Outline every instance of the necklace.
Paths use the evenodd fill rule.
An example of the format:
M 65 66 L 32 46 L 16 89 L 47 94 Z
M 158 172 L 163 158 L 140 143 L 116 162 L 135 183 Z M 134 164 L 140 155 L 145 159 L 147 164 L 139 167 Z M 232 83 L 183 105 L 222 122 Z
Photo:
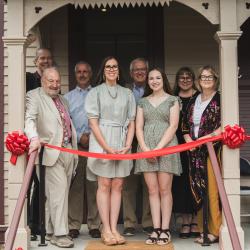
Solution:
M 108 92 L 108 93 L 112 99 L 116 99 L 118 94 L 118 90 L 117 86 L 115 87 L 116 91 L 115 95 L 112 95 L 109 89 L 105 83 L 106 88 Z

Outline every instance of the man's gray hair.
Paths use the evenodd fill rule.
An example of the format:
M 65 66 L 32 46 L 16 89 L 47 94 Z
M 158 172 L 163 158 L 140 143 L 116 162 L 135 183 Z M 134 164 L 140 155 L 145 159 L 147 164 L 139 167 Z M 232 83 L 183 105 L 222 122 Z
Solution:
M 50 49 L 43 47 L 39 48 L 36 50 L 36 55 L 34 61 L 35 65 L 40 55 L 40 52 L 44 50 L 48 51 L 50 54 L 52 58 L 52 54 L 50 50 Z
M 82 61 L 77 62 L 74 69 L 75 73 L 77 72 L 77 69 L 79 65 L 87 65 L 88 68 L 91 73 L 92 73 L 92 69 L 90 64 L 85 61 L 80 60 Z
M 134 64 L 137 62 L 144 62 L 146 66 L 146 67 L 148 71 L 149 65 L 149 64 L 147 60 L 145 58 L 139 57 L 140 58 L 135 58 L 135 59 L 131 61 L 130 66 L 130 72 L 134 71 L 133 70 Z

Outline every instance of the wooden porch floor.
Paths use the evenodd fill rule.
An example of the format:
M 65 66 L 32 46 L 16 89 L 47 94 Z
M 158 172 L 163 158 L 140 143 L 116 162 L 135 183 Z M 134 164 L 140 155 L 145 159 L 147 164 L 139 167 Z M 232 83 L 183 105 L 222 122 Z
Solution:
M 206 247 L 203 247 L 193 242 L 193 239 L 186 239 L 188 240 L 179 239 L 177 233 L 173 232 L 172 234 L 173 238 L 172 241 L 174 246 L 174 250 L 202 250 L 200 249 L 207 250 L 215 250 L 219 249 L 219 248 L 218 244 L 214 244 L 210 246 Z M 79 238 L 78 238 L 74 240 L 75 246 L 71 249 L 78 250 L 85 250 L 86 246 L 87 246 L 89 241 L 93 241 L 92 240 L 88 235 L 88 231 L 85 224 L 84 226 L 83 224 L 80 234 Z M 250 250 L 250 224 L 244 224 L 243 227 L 245 234 L 245 250 Z M 47 247 L 38 247 L 38 241 L 34 241 L 36 242 L 31 242 L 31 250 L 58 250 L 59 248 L 54 246 L 49 243 Z M 138 232 L 135 236 L 131 237 L 127 237 L 127 241 L 144 241 L 146 237 L 144 233 Z M 116 250 L 116 246 L 113 246 L 112 249 Z M 160 248 L 162 249 L 166 249 L 168 248 L 162 247 Z M 120 231 L 122 231 L 122 227 L 121 226 Z M 152 250 L 154 250 L 154 248 L 152 245 Z M 132 250 L 128 248 L 127 250 Z M 103 249 L 99 249 L 97 250 L 101 250 Z M 142 250 L 144 249 L 139 249 Z

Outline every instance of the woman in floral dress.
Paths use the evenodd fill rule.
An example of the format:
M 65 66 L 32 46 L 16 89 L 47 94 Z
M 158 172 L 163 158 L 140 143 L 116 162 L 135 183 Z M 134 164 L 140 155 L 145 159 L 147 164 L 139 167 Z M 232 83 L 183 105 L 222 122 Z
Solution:
M 183 119 L 183 127 L 182 129 L 185 141 L 189 142 L 215 136 L 221 133 L 220 95 L 218 91 L 219 80 L 216 71 L 210 66 L 206 66 L 200 69 L 198 77 L 198 82 L 200 86 L 201 92 L 190 104 L 187 112 Z M 204 242 L 203 233 L 204 230 L 203 225 L 203 206 L 205 196 L 208 195 L 208 241 L 211 243 L 218 242 L 219 232 L 221 224 L 221 210 L 217 186 L 210 159 L 208 153 L 206 145 L 201 145 L 203 146 L 190 150 L 191 163 L 190 172 L 190 178 L 192 194 L 193 194 L 197 211 L 198 225 L 201 236 L 194 241 L 201 244 Z M 215 150 L 219 158 L 221 146 L 221 142 L 216 142 L 214 145 Z

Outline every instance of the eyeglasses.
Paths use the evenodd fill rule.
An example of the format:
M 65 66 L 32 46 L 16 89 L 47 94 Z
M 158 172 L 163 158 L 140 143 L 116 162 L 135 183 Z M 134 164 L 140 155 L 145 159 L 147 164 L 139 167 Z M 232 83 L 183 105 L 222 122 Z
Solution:
M 105 69 L 108 71 L 112 71 L 110 70 L 117 71 L 118 69 L 118 65 L 105 65 Z
M 192 80 L 192 78 L 188 77 L 180 77 L 179 80 L 181 82 L 186 82 L 184 81 L 188 82 L 191 82 Z
M 209 81 L 213 81 L 214 80 L 214 76 L 212 75 L 207 76 L 205 75 L 201 75 L 200 78 L 201 80 L 206 81 L 204 80 Z
M 135 73 L 146 73 L 147 69 L 145 68 L 135 68 L 137 69 L 133 69 L 131 70 Z

